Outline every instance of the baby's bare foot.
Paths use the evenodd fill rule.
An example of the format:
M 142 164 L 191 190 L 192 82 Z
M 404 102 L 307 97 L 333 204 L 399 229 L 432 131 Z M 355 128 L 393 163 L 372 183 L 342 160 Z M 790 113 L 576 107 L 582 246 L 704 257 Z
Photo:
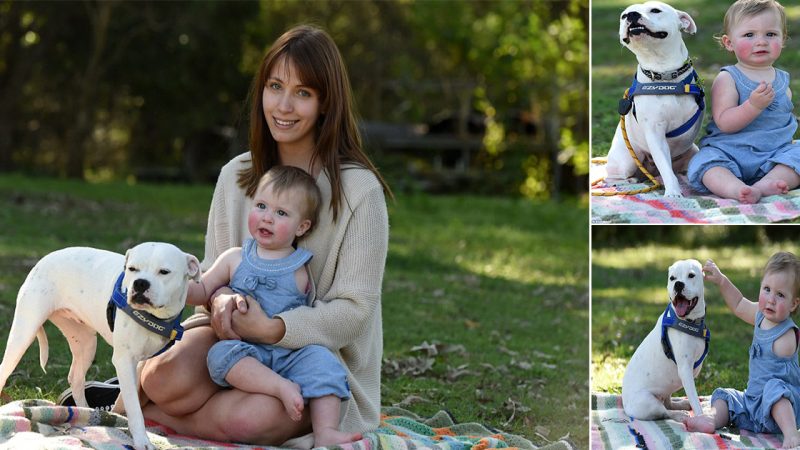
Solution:
M 701 415 L 688 418 L 685 423 L 687 430 L 693 432 L 700 432 L 709 434 L 713 434 L 715 431 L 715 427 L 714 420 L 712 417 L 705 415 Z
M 325 447 L 358 441 L 363 437 L 361 433 L 349 433 L 340 431 L 335 428 L 323 428 L 319 429 L 315 428 L 313 431 L 314 437 L 314 447 Z
M 782 448 L 793 448 L 800 447 L 800 434 L 795 433 L 792 435 L 788 435 L 784 436 L 784 439 L 782 444 Z
M 785 194 L 789 191 L 787 183 L 783 180 L 777 179 L 763 179 L 754 185 L 762 194 L 764 196 Z
M 749 186 L 743 186 L 740 191 L 738 200 L 742 203 L 747 204 L 754 204 L 758 202 L 762 196 L 760 191 L 756 188 Z
M 287 413 L 292 420 L 297 421 L 301 420 L 304 407 L 304 400 L 302 396 L 301 389 L 299 385 L 287 379 L 283 379 L 278 387 L 278 397 L 281 401 Z

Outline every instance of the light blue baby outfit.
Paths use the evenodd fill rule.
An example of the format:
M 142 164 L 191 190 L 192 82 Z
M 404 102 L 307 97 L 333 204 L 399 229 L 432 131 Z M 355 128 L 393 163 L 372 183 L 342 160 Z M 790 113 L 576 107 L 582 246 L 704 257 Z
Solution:
M 207 363 L 210 375 L 214 382 L 223 387 L 231 386 L 224 380 L 230 369 L 244 357 L 253 357 L 283 377 L 300 385 L 302 394 L 305 400 L 333 394 L 343 400 L 350 398 L 346 372 L 339 360 L 325 346 L 311 345 L 295 350 L 264 344 L 256 344 L 238 340 L 222 340 L 213 345 L 207 356 Z M 269 317 L 307 304 L 308 295 L 297 290 L 294 272 L 311 259 L 312 253 L 303 248 L 298 248 L 289 256 L 275 260 L 261 259 L 257 253 L 257 243 L 252 239 L 248 239 L 242 248 L 242 259 L 230 282 L 230 286 L 235 292 L 255 298 Z
M 788 166 L 800 174 L 800 145 L 792 142 L 794 134 L 798 126 L 797 121 L 792 112 L 794 106 L 786 93 L 789 83 L 789 73 L 776 68 L 773 86 L 775 96 L 771 104 L 746 127 L 736 133 L 723 133 L 713 121 L 707 125 L 707 134 L 700 142 L 700 150 L 690 161 L 687 175 L 692 188 L 703 195 L 710 192 L 701 182 L 706 171 L 715 166 L 725 167 L 748 186 L 762 178 L 779 163 Z M 726 66 L 720 70 L 728 72 L 734 80 L 739 96 L 739 106 L 746 101 L 759 84 L 749 79 L 735 66 Z
M 772 350 L 774 341 L 790 329 L 796 333 L 798 328 L 792 320 L 788 318 L 767 331 L 759 327 L 765 316 L 758 310 L 756 317 L 753 340 L 750 348 L 749 377 L 747 386 L 744 392 L 728 388 L 717 388 L 712 395 L 712 403 L 718 399 L 726 400 L 728 406 L 730 423 L 739 428 L 761 433 L 780 433 L 781 431 L 771 415 L 771 408 L 779 400 L 785 397 L 792 403 L 796 422 L 800 427 L 800 365 L 798 365 L 798 350 L 788 357 L 780 357 L 774 354 Z

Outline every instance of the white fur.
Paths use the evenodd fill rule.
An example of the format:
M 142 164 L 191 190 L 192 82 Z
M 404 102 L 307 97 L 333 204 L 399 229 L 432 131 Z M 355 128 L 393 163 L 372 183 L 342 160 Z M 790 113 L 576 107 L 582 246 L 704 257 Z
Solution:
M 636 350 L 627 367 L 624 375 L 622 393 L 624 410 L 627 415 L 643 420 L 655 420 L 669 417 L 682 421 L 687 414 L 671 411 L 676 409 L 693 410 L 695 415 L 702 414 L 694 379 L 700 372 L 702 364 L 694 370 L 693 365 L 702 356 L 705 346 L 704 339 L 669 328 L 668 334 L 676 361 L 674 362 L 665 356 L 661 342 L 661 326 L 662 320 L 661 315 L 655 326 Z M 702 266 L 695 260 L 682 260 L 674 263 L 669 270 L 668 287 L 670 303 L 674 301 L 680 289 L 675 288 L 677 282 L 683 283 L 682 295 L 688 298 L 698 297 L 694 308 L 681 319 L 696 320 L 705 316 L 704 292 Z M 685 392 L 689 402 L 679 402 L 671 400 L 671 395 L 682 388 Z
M 131 306 L 165 319 L 175 316 L 184 309 L 189 278 L 199 280 L 200 272 L 197 258 L 183 252 L 173 245 L 164 243 L 143 243 L 131 249 L 124 255 L 87 247 L 73 247 L 52 252 L 40 260 L 32 269 L 18 293 L 16 309 L 0 371 L 0 391 L 35 336 L 39 339 L 40 363 L 44 371 L 48 355 L 48 345 L 43 325 L 48 318 L 67 338 L 73 358 L 68 377 L 77 406 L 87 406 L 84 393 L 85 375 L 94 358 L 98 332 L 113 348 L 112 360 L 120 382 L 121 396 L 129 421 L 129 429 L 136 448 L 154 449 L 147 436 L 138 397 L 139 383 L 137 368 L 139 362 L 151 356 L 166 344 L 167 339 L 138 325 L 127 314 L 117 311 L 114 332 L 109 329 L 106 317 L 106 308 L 118 276 L 125 269 L 123 289 L 127 289 L 128 301 Z M 137 280 L 144 280 L 149 283 L 149 288 L 140 294 L 149 300 L 149 304 L 137 304 L 132 301 L 134 292 L 133 283 Z
M 669 139 L 664 136 L 688 121 L 698 111 L 694 95 L 637 95 L 634 99 L 637 115 L 634 119 L 632 110 L 625 116 L 626 131 L 637 158 L 643 162 L 649 154 L 665 185 L 665 196 L 680 197 L 681 193 L 675 172 L 685 171 L 689 160 L 698 150 L 694 142 L 702 123 L 702 117 L 685 133 Z M 652 82 L 640 69 L 645 69 L 655 72 L 666 72 L 673 71 L 683 66 L 688 57 L 688 51 L 683 41 L 681 32 L 696 33 L 696 26 L 692 18 L 686 13 L 661 2 L 651 1 L 626 7 L 621 16 L 619 33 L 620 43 L 635 54 L 638 62 L 636 77 L 639 82 Z M 637 168 L 623 138 L 620 126 L 618 125 L 609 150 L 606 182 L 613 185 L 629 181 L 635 175 Z M 639 23 L 651 31 L 667 34 L 665 38 L 660 39 L 644 34 L 629 37 L 628 28 L 631 22 L 627 16 L 631 12 L 640 14 Z M 678 77 L 675 83 L 691 75 L 691 70 Z

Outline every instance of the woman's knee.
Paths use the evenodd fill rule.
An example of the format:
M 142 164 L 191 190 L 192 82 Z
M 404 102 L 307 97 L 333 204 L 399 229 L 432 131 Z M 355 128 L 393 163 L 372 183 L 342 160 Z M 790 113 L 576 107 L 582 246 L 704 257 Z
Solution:
M 148 398 L 155 403 L 168 414 L 179 415 L 190 413 L 199 408 L 217 388 L 209 378 L 206 363 L 206 355 L 210 347 L 216 340 L 213 330 L 208 327 L 202 327 L 189 330 L 184 334 L 184 338 L 171 349 L 155 358 L 146 361 L 141 374 L 141 385 Z
M 286 413 L 280 401 L 273 397 L 259 394 L 249 394 L 246 400 L 241 403 L 239 407 L 224 416 L 222 426 L 230 441 L 274 446 L 282 444 L 289 439 L 311 431 L 308 409 L 304 410 L 302 421 L 296 422 L 291 420 Z

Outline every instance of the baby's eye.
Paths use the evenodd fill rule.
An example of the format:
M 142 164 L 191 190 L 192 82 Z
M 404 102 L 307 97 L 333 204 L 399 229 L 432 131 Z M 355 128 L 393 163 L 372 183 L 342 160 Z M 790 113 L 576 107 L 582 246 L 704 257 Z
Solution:
M 268 207 L 263 202 L 259 202 L 255 204 L 255 208 L 259 209 L 260 210 L 264 210 Z
M 749 32 L 742 35 L 745 37 L 752 37 L 755 35 L 751 32 Z
M 286 216 L 289 215 L 285 212 L 287 211 L 282 210 L 278 210 L 277 213 L 280 216 Z
M 771 291 L 769 287 L 768 286 L 764 286 L 764 288 L 763 288 L 765 292 L 769 292 Z
M 772 32 L 768 32 L 767 35 L 767 37 L 777 37 L 778 35 L 778 33 Z

